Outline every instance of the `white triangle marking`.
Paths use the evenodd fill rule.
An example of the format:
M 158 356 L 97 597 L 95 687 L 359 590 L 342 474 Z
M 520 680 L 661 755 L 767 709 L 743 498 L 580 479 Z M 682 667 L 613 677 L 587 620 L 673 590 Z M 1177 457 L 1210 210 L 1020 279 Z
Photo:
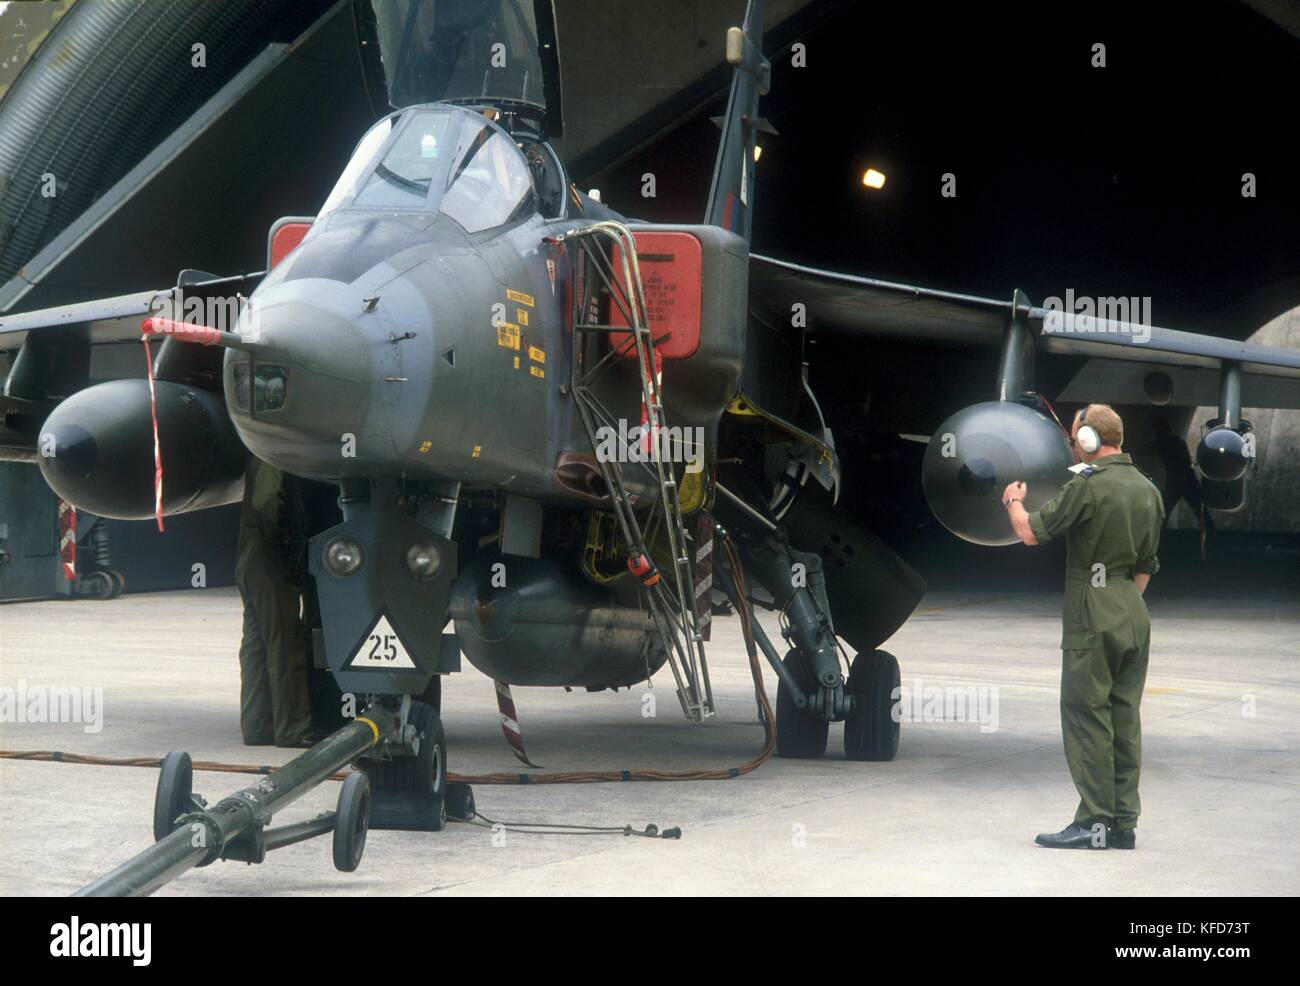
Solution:
M 389 621 L 386 614 L 381 614 L 379 620 L 364 638 L 345 667 L 349 669 L 417 670 L 419 669 Z

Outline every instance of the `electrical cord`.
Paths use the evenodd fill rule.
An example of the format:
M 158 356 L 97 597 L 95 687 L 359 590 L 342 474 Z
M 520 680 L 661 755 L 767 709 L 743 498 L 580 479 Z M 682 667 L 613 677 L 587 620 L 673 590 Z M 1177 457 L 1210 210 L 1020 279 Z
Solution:
M 727 558 L 737 593 L 735 603 L 739 612 L 748 660 L 756 691 L 763 714 L 765 743 L 756 756 L 738 766 L 720 769 L 688 771 L 628 770 L 558 772 L 551 773 L 503 772 L 473 775 L 447 774 L 447 781 L 483 785 L 536 785 L 629 782 L 669 782 L 725 780 L 743 776 L 757 769 L 773 755 L 776 743 L 775 718 L 766 690 L 756 645 L 752 631 L 752 618 L 742 564 L 731 538 L 723 535 L 720 539 Z M 0 751 L 0 759 L 69 763 L 83 765 L 158 768 L 162 759 L 146 757 L 113 758 L 58 751 L 35 750 L 31 751 Z M 193 761 L 192 768 L 196 771 L 267 775 L 279 769 L 269 765 L 237 764 L 209 761 Z M 346 771 L 333 773 L 327 780 L 343 780 L 349 775 Z

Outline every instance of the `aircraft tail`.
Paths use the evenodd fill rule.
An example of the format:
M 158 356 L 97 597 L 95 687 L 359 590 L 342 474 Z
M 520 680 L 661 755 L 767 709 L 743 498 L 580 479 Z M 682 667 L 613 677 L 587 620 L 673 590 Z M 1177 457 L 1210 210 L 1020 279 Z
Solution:
M 770 64 L 762 55 L 763 19 L 763 0 L 749 0 L 742 28 L 731 27 L 727 32 L 726 49 L 727 62 L 735 67 L 725 115 L 717 121 L 723 131 L 714 169 L 706 213 L 705 222 L 724 228 L 750 239 L 753 196 L 756 135 L 760 132 L 776 133 L 770 124 L 758 116 L 759 97 L 768 91 L 770 83 Z

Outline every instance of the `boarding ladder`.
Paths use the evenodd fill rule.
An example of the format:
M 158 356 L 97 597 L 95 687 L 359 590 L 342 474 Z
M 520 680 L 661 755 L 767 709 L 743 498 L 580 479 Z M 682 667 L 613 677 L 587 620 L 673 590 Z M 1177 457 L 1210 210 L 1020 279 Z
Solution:
M 620 530 L 630 552 L 629 567 L 646 587 L 650 608 L 676 684 L 678 696 L 687 719 L 699 721 L 714 714 L 714 703 L 692 585 L 692 567 L 674 470 L 661 453 L 663 407 L 655 345 L 649 325 L 633 232 L 616 221 L 598 221 L 555 238 L 573 246 L 572 314 L 573 340 L 569 389 L 579 411 Z M 593 392 L 592 385 L 622 359 L 635 349 L 644 420 L 642 433 L 650 436 L 648 454 L 653 470 L 644 462 L 638 465 L 650 472 L 658 495 L 641 523 L 634 511 L 621 464 L 601 457 L 598 430 L 601 425 L 620 431 L 614 417 Z M 657 520 L 662 520 L 673 562 L 671 572 L 661 574 L 655 569 L 645 531 L 652 530 Z M 599 293 L 603 289 L 627 322 L 622 326 L 598 323 Z M 593 340 L 602 334 L 611 341 L 608 352 L 588 366 L 588 356 L 594 354 Z M 615 345 L 615 336 L 627 335 L 625 340 Z

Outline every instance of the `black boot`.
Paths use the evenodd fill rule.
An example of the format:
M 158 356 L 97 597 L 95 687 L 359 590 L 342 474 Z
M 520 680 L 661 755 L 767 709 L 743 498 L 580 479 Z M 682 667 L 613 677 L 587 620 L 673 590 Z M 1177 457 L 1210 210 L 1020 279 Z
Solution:
M 1121 830 L 1107 828 L 1107 844 L 1109 848 L 1131 850 L 1136 849 L 1136 836 L 1135 829 Z
M 1057 833 L 1037 835 L 1035 842 L 1039 845 L 1050 848 L 1075 849 L 1106 849 L 1108 840 L 1100 832 L 1095 836 L 1092 828 L 1075 822 Z

